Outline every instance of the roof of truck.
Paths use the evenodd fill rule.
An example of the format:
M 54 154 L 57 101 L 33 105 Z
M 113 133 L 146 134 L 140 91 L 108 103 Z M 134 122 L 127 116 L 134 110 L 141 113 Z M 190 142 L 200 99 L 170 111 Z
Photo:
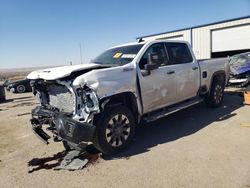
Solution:
M 111 47 L 110 49 L 120 47 L 133 45 L 144 44 L 154 41 L 161 42 L 167 42 L 165 41 L 170 42 L 176 42 L 183 43 L 187 43 L 187 41 L 180 40 L 176 40 L 162 39 L 156 39 L 154 40 L 147 40 L 139 42 L 138 41 L 136 42 L 127 43 Z

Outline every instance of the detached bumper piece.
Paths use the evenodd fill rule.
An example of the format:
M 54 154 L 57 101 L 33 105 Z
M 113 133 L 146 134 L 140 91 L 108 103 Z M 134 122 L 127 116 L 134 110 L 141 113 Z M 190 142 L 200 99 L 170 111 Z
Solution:
M 58 136 L 64 140 L 77 144 L 78 144 L 81 142 L 89 142 L 93 140 L 93 138 L 95 130 L 95 126 L 85 123 L 81 123 L 70 118 L 62 114 L 59 114 L 55 119 L 56 131 L 57 129 Z
M 42 128 L 36 127 L 33 126 L 32 129 L 35 134 L 40 140 L 46 144 L 49 144 L 48 140 L 51 138 L 48 134 L 44 132 Z
M 95 130 L 95 126 L 85 123 L 81 123 L 75 120 L 74 120 L 66 114 L 61 113 L 56 110 L 56 109 L 38 106 L 33 110 L 32 111 L 32 117 L 31 121 L 33 132 L 38 136 L 40 140 L 47 144 L 49 143 L 48 141 L 51 137 L 44 131 L 42 125 L 47 124 L 50 126 L 46 129 L 50 131 L 55 135 L 55 136 L 61 138 L 59 139 L 63 140 L 76 144 L 78 144 L 82 142 L 91 142 L 93 139 L 94 134 Z

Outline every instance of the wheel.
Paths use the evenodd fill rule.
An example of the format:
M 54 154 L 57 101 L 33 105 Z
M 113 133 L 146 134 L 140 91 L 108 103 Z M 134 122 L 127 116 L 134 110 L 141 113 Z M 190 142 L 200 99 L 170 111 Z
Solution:
M 23 85 L 18 85 L 16 88 L 16 92 L 19 93 L 24 93 L 26 91 L 26 87 Z
M 118 106 L 120 107 L 111 108 L 107 108 L 97 119 L 97 121 L 94 117 L 94 125 L 96 125 L 96 129 L 93 144 L 98 150 L 107 155 L 111 155 L 116 153 L 120 151 L 126 147 L 132 140 L 134 135 L 135 129 L 135 121 L 133 116 L 131 112 L 127 107 L 123 106 Z
M 214 80 L 211 87 L 210 92 L 207 96 L 205 96 L 204 100 L 207 105 L 207 106 L 212 107 L 217 107 L 221 106 L 222 102 L 223 102 L 224 92 L 224 82 L 219 80 Z

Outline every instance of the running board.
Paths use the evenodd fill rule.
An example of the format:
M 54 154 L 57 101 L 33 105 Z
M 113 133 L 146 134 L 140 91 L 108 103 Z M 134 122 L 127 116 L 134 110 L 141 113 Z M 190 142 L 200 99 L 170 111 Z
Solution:
M 189 107 L 199 103 L 203 101 L 201 98 L 195 98 L 177 104 L 169 107 L 166 107 L 160 110 L 158 110 L 155 112 L 150 113 L 146 116 L 142 118 L 147 122 L 155 121 L 156 120 L 161 118 L 165 116 L 181 110 Z

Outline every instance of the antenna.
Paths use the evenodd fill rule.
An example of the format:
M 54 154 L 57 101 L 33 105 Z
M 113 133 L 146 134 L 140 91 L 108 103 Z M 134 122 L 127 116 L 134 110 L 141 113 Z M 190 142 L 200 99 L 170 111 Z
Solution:
M 83 64 L 82 57 L 82 53 L 81 42 L 80 45 L 80 60 L 81 64 Z

